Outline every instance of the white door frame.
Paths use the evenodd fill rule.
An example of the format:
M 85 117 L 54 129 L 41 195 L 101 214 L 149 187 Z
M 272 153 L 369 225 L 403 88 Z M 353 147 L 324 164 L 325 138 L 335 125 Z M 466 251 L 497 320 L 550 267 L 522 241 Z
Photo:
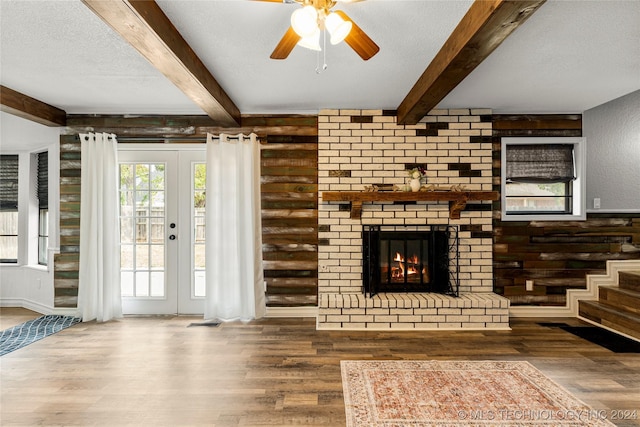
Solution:
M 174 145 L 162 144 L 120 144 L 118 148 L 119 152 L 119 162 L 158 163 L 165 163 L 165 185 L 166 189 L 165 212 L 165 296 L 161 298 L 139 298 L 123 297 L 123 313 L 128 314 L 203 314 L 204 299 L 193 296 L 193 257 L 192 240 L 193 234 L 192 167 L 193 162 L 206 162 L 206 147 L 202 144 L 181 144 L 179 148 Z M 171 223 L 176 224 L 176 228 L 170 228 Z M 174 240 L 169 239 L 171 235 L 175 236 Z

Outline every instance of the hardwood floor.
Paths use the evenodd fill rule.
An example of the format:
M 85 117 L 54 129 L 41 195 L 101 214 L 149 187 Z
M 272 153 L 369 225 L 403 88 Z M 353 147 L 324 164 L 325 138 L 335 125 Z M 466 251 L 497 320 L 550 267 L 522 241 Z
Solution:
M 345 426 L 345 418 L 339 362 L 344 359 L 438 359 L 481 360 L 526 360 L 595 409 L 640 411 L 640 353 L 617 354 L 556 328 L 541 326 L 538 319 L 512 319 L 512 331 L 406 332 L 352 332 L 315 330 L 315 318 L 267 319 L 246 324 L 234 323 L 216 327 L 188 326 L 202 319 L 190 317 L 143 317 L 98 324 L 91 322 L 76 325 L 1 358 L 1 401 L 0 424 L 4 426 L 259 426 Z M 11 319 L 37 317 L 32 311 L 1 309 L 2 327 L 6 328 Z M 640 426 L 638 419 L 612 420 L 617 426 Z M 578 320 L 554 319 L 577 325 Z
M 25 322 L 36 318 L 40 316 L 40 314 L 32 311 L 19 308 L 12 308 L 0 307 L 0 330 L 4 330 Z

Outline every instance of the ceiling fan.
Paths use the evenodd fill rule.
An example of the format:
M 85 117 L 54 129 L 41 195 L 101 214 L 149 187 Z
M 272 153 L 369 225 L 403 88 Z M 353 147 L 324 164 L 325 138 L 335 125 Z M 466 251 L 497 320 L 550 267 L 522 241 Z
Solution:
M 338 0 L 260 0 L 265 1 L 284 3 L 297 3 L 303 7 L 294 11 L 291 17 L 291 25 L 271 54 L 270 58 L 279 60 L 286 59 L 295 46 L 299 45 L 317 51 L 321 50 L 319 42 L 321 31 L 327 30 L 331 36 L 330 43 L 336 44 L 344 40 L 363 60 L 367 60 L 374 56 L 379 50 L 378 45 L 341 10 L 332 11 Z

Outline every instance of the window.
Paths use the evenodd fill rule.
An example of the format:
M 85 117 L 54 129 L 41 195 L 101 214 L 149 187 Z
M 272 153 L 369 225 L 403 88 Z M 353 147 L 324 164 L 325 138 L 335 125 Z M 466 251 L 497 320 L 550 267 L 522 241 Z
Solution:
M 206 163 L 195 163 L 192 165 L 193 171 L 192 189 L 193 211 L 192 215 L 194 228 L 193 251 L 192 261 L 193 263 L 194 297 L 205 297 L 206 293 L 206 274 L 205 241 L 206 235 L 205 231 L 206 223 Z
M 38 220 L 38 264 L 43 265 L 47 265 L 48 261 L 49 214 L 48 209 L 48 152 L 37 153 L 37 194 L 39 211 Z
M 502 220 L 530 220 L 535 219 L 548 220 L 571 219 L 585 219 L 585 210 L 583 205 L 584 195 L 584 140 L 580 138 L 502 138 Z
M 18 168 L 19 160 L 18 155 L 0 155 L 0 262 L 5 263 L 17 263 L 18 255 Z
M 572 183 L 575 179 L 574 153 L 572 144 L 515 144 L 506 146 L 506 192 L 505 197 L 507 214 L 556 213 L 571 214 L 573 209 L 572 200 Z

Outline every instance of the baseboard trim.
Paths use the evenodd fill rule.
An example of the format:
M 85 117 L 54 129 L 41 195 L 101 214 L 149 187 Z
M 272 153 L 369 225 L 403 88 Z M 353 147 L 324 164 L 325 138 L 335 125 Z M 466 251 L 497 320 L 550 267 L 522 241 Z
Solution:
M 394 327 L 378 325 L 374 325 L 370 327 L 356 327 L 347 325 L 345 326 L 326 326 L 326 324 L 316 324 L 316 330 L 321 331 L 361 331 L 392 332 L 404 331 L 421 332 L 434 332 L 457 331 L 509 331 L 513 329 L 509 326 L 491 327 L 452 327 L 440 328 L 436 326 L 424 327 Z
M 64 315 L 80 317 L 78 309 L 73 307 L 69 308 L 57 308 L 48 306 L 31 300 L 20 298 L 5 298 L 0 300 L 0 307 L 10 307 L 23 308 L 45 315 L 55 314 L 58 315 Z M 311 306 L 305 306 L 303 307 L 267 307 L 265 317 L 275 318 L 280 317 L 310 317 L 317 318 L 318 308 Z
M 5 298 L 0 300 L 0 307 L 8 307 L 23 308 L 45 315 L 61 315 L 79 317 L 79 312 L 77 308 L 57 308 L 48 306 L 41 303 L 22 298 Z
M 509 316 L 515 318 L 521 317 L 542 318 L 565 317 L 575 317 L 570 308 L 565 306 L 559 307 L 550 307 L 528 306 L 511 306 L 509 309 Z
M 640 260 L 607 260 L 605 274 L 593 275 L 586 275 L 586 289 L 569 289 L 567 292 L 566 305 L 559 307 L 517 306 L 510 306 L 510 317 L 576 317 L 581 318 L 578 313 L 580 300 L 598 300 L 598 288 L 601 286 L 617 286 L 618 280 L 618 275 L 620 271 L 640 270 Z

